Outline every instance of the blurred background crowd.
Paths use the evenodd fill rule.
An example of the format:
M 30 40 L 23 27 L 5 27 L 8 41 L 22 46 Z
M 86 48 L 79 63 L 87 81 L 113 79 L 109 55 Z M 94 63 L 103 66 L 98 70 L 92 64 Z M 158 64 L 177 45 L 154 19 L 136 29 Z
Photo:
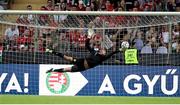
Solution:
M 67 11 L 65 10 L 72 11 L 180 11 L 180 1 L 178 0 L 47 0 L 47 4 L 46 5 L 42 5 L 39 9 L 44 10 L 48 10 L 52 11 L 54 10 Z M 13 3 L 17 0 L 1 0 L 0 3 L 0 9 L 9 9 L 10 7 L 10 3 Z M 27 9 L 29 10 L 33 8 L 31 5 L 30 3 Z M 27 4 L 28 6 L 28 1 Z
M 126 17 L 118 16 L 112 16 L 107 17 L 99 16 L 85 17 L 77 16 L 75 17 L 67 15 L 39 15 L 37 18 L 33 15 L 21 15 L 16 18 L 16 23 L 25 25 L 38 23 L 39 26 L 48 26 L 52 28 L 42 28 L 22 26 L 8 25 L 2 28 L 0 38 L 1 36 L 1 42 L 4 46 L 4 50 L 11 51 L 23 51 L 34 52 L 32 51 L 44 52 L 46 48 L 51 48 L 53 47 L 60 51 L 64 50 L 67 51 L 85 51 L 85 43 L 87 32 L 85 28 L 92 21 L 95 27 L 102 27 L 102 20 L 105 20 L 107 27 L 116 27 L 120 25 L 125 24 L 127 21 Z M 144 27 L 137 28 L 137 27 L 132 28 L 114 29 L 109 29 L 95 30 L 97 34 L 104 34 L 108 35 L 116 46 L 112 48 L 114 50 L 121 46 L 121 42 L 128 41 L 130 45 L 130 47 L 135 48 L 141 53 L 180 53 L 180 23 L 176 23 L 171 25 L 164 25 Z M 26 10 L 61 11 L 155 11 L 153 12 L 160 11 L 180 12 L 180 0 L 46 0 L 46 5 L 41 5 L 39 9 L 34 9 L 31 4 L 24 5 L 26 8 Z M 0 0 L 0 10 L 4 10 L 11 9 L 11 5 L 17 0 Z M 72 26 L 79 28 L 80 29 L 65 29 L 53 28 L 54 27 L 67 27 Z M 139 18 L 133 17 L 129 18 L 136 23 Z

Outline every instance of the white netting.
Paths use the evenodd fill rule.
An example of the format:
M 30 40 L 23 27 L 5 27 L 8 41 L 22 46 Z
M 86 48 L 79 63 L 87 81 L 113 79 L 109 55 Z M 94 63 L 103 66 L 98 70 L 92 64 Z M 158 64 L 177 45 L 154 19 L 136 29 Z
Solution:
M 92 32 L 103 37 L 103 45 L 108 49 L 108 53 L 116 50 L 121 47 L 121 43 L 127 41 L 130 47 L 138 49 L 138 54 L 139 66 L 119 66 L 120 65 L 124 65 L 124 53 L 119 53 L 113 56 L 97 68 L 93 68 L 96 72 L 90 71 L 86 74 L 90 79 L 94 81 L 88 88 L 88 92 L 79 94 L 84 95 L 93 95 L 93 91 L 97 91 L 97 86 L 96 81 L 101 79 L 108 73 L 115 79 L 122 74 L 119 70 L 120 69 L 126 68 L 124 74 L 132 73 L 140 69 L 145 73 L 149 73 L 151 75 L 156 75 L 158 66 L 169 65 L 167 68 L 173 65 L 180 66 L 180 56 L 179 54 L 180 50 L 180 40 L 179 42 L 180 34 L 180 13 L 174 12 L 175 13 L 151 12 L 140 12 L 136 13 L 132 12 L 73 12 L 40 11 L 0 11 L 0 51 L 3 47 L 2 59 L 0 63 L 6 64 L 8 65 L 0 65 L 2 67 L 0 72 L 4 73 L 9 72 L 12 74 L 14 73 L 20 77 L 19 82 L 23 85 L 25 94 L 27 90 L 23 79 L 26 75 L 22 73 L 28 73 L 31 78 L 29 85 L 31 93 L 27 94 L 38 94 L 39 79 L 44 78 L 42 84 L 45 84 L 45 78 L 47 77 L 44 71 L 52 67 L 65 67 L 61 64 L 69 64 L 69 63 L 58 57 L 45 52 L 47 48 L 54 48 L 57 52 L 61 52 L 71 56 L 79 58 L 82 57 L 86 57 L 89 53 L 85 47 L 85 41 L 88 34 L 88 30 L 91 24 Z M 35 64 L 47 64 L 45 65 L 41 65 L 40 72 L 38 70 L 39 65 L 33 65 Z M 113 82 L 118 85 L 119 87 L 119 80 Z M 120 94 L 122 90 L 118 88 L 119 94 L 124 95 L 124 93 Z M 7 86 L 7 82 L 4 82 L 3 86 Z M 48 65 L 51 64 L 58 64 L 62 66 L 54 65 Z M 104 70 L 96 70 L 100 68 Z M 153 71 L 149 70 L 153 67 Z M 159 89 L 159 86 L 154 88 Z M 162 95 L 157 93 L 157 96 Z M 40 85 L 44 87 L 47 85 Z M 141 72 L 140 70 L 135 73 Z M 116 64 L 117 66 L 111 66 Z M 130 72 L 126 72 L 127 69 Z M 38 72 L 41 75 L 40 78 Z M 151 65 L 151 68 L 148 66 Z
M 123 12 L 113 12 L 109 13 L 101 12 L 91 12 L 87 13 L 83 12 L 82 13 L 76 12 L 47 12 L 50 14 L 45 14 L 47 13 L 42 11 L 38 11 L 28 12 L 24 11 L 17 13 L 19 11 L 9 11 L 5 12 L 3 10 L 0 16 L 1 30 L 1 35 L 4 38 L 3 43 L 4 51 L 27 52 L 45 52 L 45 49 L 50 48 L 54 48 L 60 52 L 74 52 L 70 54 L 78 52 L 86 52 L 85 45 L 85 40 L 88 33 L 88 28 L 90 24 L 93 31 L 97 34 L 102 35 L 104 39 L 103 44 L 107 49 L 115 50 L 118 46 L 119 48 L 122 41 L 129 41 L 131 47 L 138 47 L 139 52 L 142 47 L 146 45 L 150 41 L 153 49 L 152 53 L 156 53 L 157 48 L 161 44 L 165 44 L 168 51 L 166 51 L 170 53 L 176 50 L 174 43 L 178 40 L 179 35 L 178 32 L 178 28 L 175 33 L 175 27 L 179 27 L 180 17 L 177 13 L 167 13 L 167 16 L 164 12 L 152 13 L 140 13 L 142 12 L 136 13 L 132 12 L 128 14 L 129 13 Z M 41 63 L 47 61 L 48 63 L 49 58 L 46 59 L 38 58 L 38 54 L 33 53 L 33 61 L 21 61 L 19 62 L 29 63 L 27 62 Z M 136 43 L 136 42 L 140 36 L 143 43 Z M 16 62 L 23 59 L 14 59 L 12 56 L 12 62 Z M 9 30 L 13 27 L 15 28 L 13 35 Z M 151 51 L 143 51 L 146 53 L 151 53 Z M 86 55 L 79 53 L 81 57 Z M 57 62 L 52 60 L 51 62 Z M 136 45 L 141 44 L 143 45 Z
M 141 14 L 136 14 L 132 12 L 134 14 L 128 13 L 130 14 L 124 13 L 122 11 L 122 14 L 117 12 L 110 12 L 113 14 L 109 14 L 104 12 L 99 15 L 98 12 L 88 12 L 87 14 L 78 12 L 73 13 L 75 14 L 69 14 L 72 12 L 61 12 L 57 13 L 53 11 L 52 13 L 50 12 L 46 12 L 51 14 L 46 14 L 41 11 L 37 12 L 39 14 L 35 14 L 36 12 L 33 12 L 33 14 L 27 14 L 32 12 L 26 11 L 29 13 L 26 13 L 22 12 L 23 15 L 19 14 L 18 15 L 6 14 L 2 14 L 0 20 L 2 24 L 9 24 L 34 27 L 41 28 L 63 29 L 74 29 L 87 28 L 90 22 L 94 22 L 96 25 L 95 29 L 96 28 L 101 29 L 115 29 L 126 28 L 145 27 L 162 25 L 166 25 L 172 23 L 176 23 L 180 22 L 178 14 L 176 11 L 177 14 L 173 16 L 173 13 L 172 15 L 168 12 L 167 11 L 167 16 L 165 13 L 161 12 L 153 13 L 154 12 L 147 13 L 149 12 L 143 14 L 140 12 Z M 164 13 L 162 14 L 159 13 Z M 108 24 L 111 23 L 110 25 Z

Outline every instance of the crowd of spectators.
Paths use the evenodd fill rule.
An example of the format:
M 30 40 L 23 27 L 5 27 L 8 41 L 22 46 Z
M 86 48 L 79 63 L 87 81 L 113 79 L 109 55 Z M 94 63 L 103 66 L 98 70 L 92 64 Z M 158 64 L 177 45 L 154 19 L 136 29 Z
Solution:
M 86 11 L 84 10 L 91 11 L 179 11 L 180 1 L 178 0 L 54 0 L 54 4 L 59 6 L 61 10 L 73 10 Z M 48 10 L 52 10 L 51 0 L 48 0 Z
M 126 22 L 123 16 L 109 17 L 98 16 L 96 17 L 74 17 L 66 15 L 50 15 L 44 14 L 37 17 L 34 15 L 28 14 L 30 15 L 20 15 L 16 21 L 18 24 L 22 24 L 26 25 L 31 24 L 37 24 L 43 27 L 39 27 L 15 26 L 11 26 L 5 30 L 5 39 L 4 43 L 6 47 L 5 46 L 5 50 L 12 51 L 35 51 L 44 52 L 46 48 L 55 47 L 59 50 L 64 50 L 68 51 L 73 49 L 74 50 L 79 50 L 79 51 L 84 49 L 84 43 L 86 39 L 87 30 L 84 29 L 85 26 L 86 28 L 91 21 L 95 27 L 102 27 L 102 20 L 106 20 L 105 26 L 114 27 L 119 23 L 123 21 Z M 116 46 L 114 47 L 120 47 L 122 41 L 128 41 L 132 48 L 137 48 L 140 53 L 164 53 L 173 52 L 180 53 L 180 24 L 178 23 L 172 25 L 172 32 L 169 32 L 168 25 L 137 28 L 125 29 L 106 29 L 105 34 L 109 35 L 113 42 Z M 53 0 L 47 0 L 47 5 L 41 6 L 40 10 L 51 11 L 173 11 L 180 11 L 180 0 Z M 57 29 L 57 27 L 65 27 L 70 26 L 76 25 L 77 29 Z M 33 10 L 32 4 L 27 5 L 27 10 Z M 102 30 L 96 30 L 96 34 L 102 34 L 105 32 Z M 133 17 L 132 20 L 137 22 L 139 18 Z M 51 28 L 44 27 L 46 26 Z
M 12 0 L 0 0 L 0 10 L 5 10 L 10 8 L 10 3 L 14 1 Z

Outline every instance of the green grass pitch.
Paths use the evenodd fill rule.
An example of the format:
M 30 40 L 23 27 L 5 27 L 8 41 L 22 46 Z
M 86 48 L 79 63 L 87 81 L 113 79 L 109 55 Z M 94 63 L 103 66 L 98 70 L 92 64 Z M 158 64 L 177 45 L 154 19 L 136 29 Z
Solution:
M 121 97 L 111 96 L 75 96 L 74 97 L 68 96 L 39 96 L 15 95 L 0 95 L 0 104 L 180 104 L 180 97 L 144 97 L 125 97 L 119 96 Z

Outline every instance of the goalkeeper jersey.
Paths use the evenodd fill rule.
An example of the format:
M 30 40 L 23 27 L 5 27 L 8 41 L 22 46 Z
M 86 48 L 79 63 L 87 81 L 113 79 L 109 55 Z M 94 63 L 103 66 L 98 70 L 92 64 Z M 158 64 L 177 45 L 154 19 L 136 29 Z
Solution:
M 89 56 L 85 58 L 88 64 L 88 65 L 90 68 L 93 67 L 98 66 L 96 65 L 102 64 L 103 60 L 104 61 L 106 57 L 107 56 L 99 54 L 99 50 L 97 49 L 91 48 L 90 45 L 90 39 L 88 39 L 90 38 L 86 39 L 85 45 L 88 50 L 89 50 L 90 54 Z

